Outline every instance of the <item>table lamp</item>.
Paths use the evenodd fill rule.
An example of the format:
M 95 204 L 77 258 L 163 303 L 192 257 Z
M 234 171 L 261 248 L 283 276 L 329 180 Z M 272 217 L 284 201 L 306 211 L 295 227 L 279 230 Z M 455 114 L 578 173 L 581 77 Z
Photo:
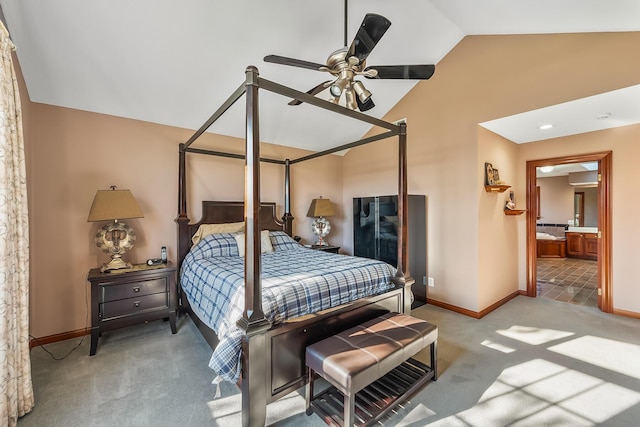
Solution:
M 316 246 L 329 246 L 324 237 L 330 233 L 331 227 L 329 221 L 324 217 L 335 216 L 335 211 L 332 202 L 328 199 L 324 199 L 321 197 L 317 199 L 313 199 L 307 214 L 307 217 L 312 217 L 316 218 L 312 224 L 312 230 L 317 237 L 317 241 L 313 244 Z
M 113 270 L 132 268 L 131 264 L 124 261 L 121 256 L 133 247 L 136 237 L 134 230 L 126 224 L 120 221 L 121 219 L 142 218 L 143 214 L 130 190 L 117 190 L 115 185 L 109 190 L 97 190 L 88 218 L 88 222 L 111 221 L 98 230 L 95 239 L 96 245 L 105 252 L 111 255 L 111 261 L 102 266 L 101 271 L 106 272 Z

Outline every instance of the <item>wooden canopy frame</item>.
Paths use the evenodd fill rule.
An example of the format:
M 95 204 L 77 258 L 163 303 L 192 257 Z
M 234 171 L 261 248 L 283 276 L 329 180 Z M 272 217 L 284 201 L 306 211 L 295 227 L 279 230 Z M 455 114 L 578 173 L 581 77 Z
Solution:
M 339 328 L 346 328 L 357 319 L 362 319 L 366 307 L 368 315 L 385 308 L 410 314 L 411 306 L 411 285 L 415 282 L 408 274 L 407 259 L 407 154 L 406 123 L 394 124 L 340 106 L 308 94 L 261 78 L 256 67 L 248 66 L 245 73 L 245 81 L 192 136 L 188 141 L 179 145 L 178 217 L 174 220 L 178 223 L 178 262 L 180 266 L 190 247 L 190 236 L 194 230 L 187 213 L 186 153 L 195 153 L 241 159 L 245 160 L 245 180 L 244 213 L 246 239 L 245 248 L 245 305 L 243 316 L 237 323 L 245 331 L 242 344 L 242 368 L 240 381 L 242 390 L 242 422 L 243 426 L 264 425 L 266 417 L 266 404 L 301 386 L 300 381 L 294 381 L 270 393 L 268 381 L 277 374 L 264 365 L 265 360 L 271 361 L 269 330 L 274 329 L 265 318 L 262 305 L 260 242 L 261 216 L 260 185 L 260 162 L 282 164 L 285 168 L 285 182 L 284 213 L 282 220 L 284 231 L 291 235 L 293 217 L 291 213 L 290 176 L 290 165 L 394 136 L 398 137 L 399 156 L 398 177 L 398 259 L 397 272 L 394 278 L 395 290 L 384 297 L 379 296 L 369 299 L 366 303 L 358 302 L 349 307 L 337 309 L 333 314 L 317 315 L 315 320 L 301 321 L 290 333 L 296 336 L 295 343 L 304 351 L 304 345 L 310 341 L 324 338 L 318 331 L 314 337 L 307 336 L 300 337 L 301 333 L 307 334 L 320 321 L 325 322 L 321 332 L 327 336 L 339 332 Z M 336 147 L 292 160 L 275 160 L 260 158 L 259 118 L 258 99 L 259 88 L 386 129 L 385 132 Z M 244 155 L 192 148 L 193 143 L 239 99 L 246 94 L 246 150 Z

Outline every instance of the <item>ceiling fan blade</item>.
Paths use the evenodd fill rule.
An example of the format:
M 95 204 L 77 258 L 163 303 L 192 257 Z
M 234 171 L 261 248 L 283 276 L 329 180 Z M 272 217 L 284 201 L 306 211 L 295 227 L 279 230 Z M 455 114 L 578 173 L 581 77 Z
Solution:
M 372 79 L 410 79 L 425 80 L 430 78 L 435 72 L 435 65 L 394 65 L 390 66 L 374 66 L 368 67 L 363 71 L 372 70 L 377 70 L 377 77 L 371 77 L 365 74 L 365 77 Z
M 329 86 L 324 86 L 331 82 L 332 81 L 326 81 L 324 82 L 319 84 L 313 88 L 307 91 L 306 93 L 314 96 L 326 89 Z M 295 99 L 290 102 L 287 104 L 293 106 L 302 104 L 304 102 L 299 100 Z
M 368 56 L 390 26 L 391 22 L 383 16 L 375 14 L 367 14 L 364 19 L 348 51 L 347 58 L 353 56 L 357 57 L 360 63 L 364 62 Z
M 302 60 L 275 55 L 268 55 L 264 57 L 264 61 L 266 62 L 297 67 L 319 71 L 318 70 L 326 65 L 320 64 Z
M 375 105 L 370 96 L 366 102 L 362 103 L 358 97 L 356 97 L 356 102 L 357 100 L 358 107 L 361 112 L 367 111 L 375 107 Z

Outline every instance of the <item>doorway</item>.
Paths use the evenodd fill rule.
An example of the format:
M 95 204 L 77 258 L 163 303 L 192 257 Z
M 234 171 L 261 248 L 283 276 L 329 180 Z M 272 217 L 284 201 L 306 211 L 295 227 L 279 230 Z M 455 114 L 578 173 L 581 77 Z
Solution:
M 536 182 L 536 168 L 547 165 L 557 165 L 584 162 L 598 162 L 598 176 L 599 182 L 597 195 L 598 205 L 597 273 L 598 281 L 597 289 L 598 295 L 598 308 L 604 312 L 612 312 L 611 265 L 611 215 L 610 196 L 611 151 L 598 153 L 527 161 L 526 179 L 527 183 L 527 260 L 526 267 L 527 287 L 526 296 L 537 297 L 537 260 L 536 237 L 536 223 L 539 201 Z

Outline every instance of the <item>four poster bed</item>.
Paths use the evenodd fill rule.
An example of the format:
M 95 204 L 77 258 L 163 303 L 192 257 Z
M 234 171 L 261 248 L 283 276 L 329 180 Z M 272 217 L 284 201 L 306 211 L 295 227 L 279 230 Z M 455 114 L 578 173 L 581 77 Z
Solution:
M 247 67 L 245 81 L 193 136 L 179 147 L 179 165 L 178 262 L 181 272 L 179 283 L 179 300 L 214 351 L 212 363 L 217 351 L 236 355 L 218 357 L 228 369 L 215 366 L 224 379 L 235 379 L 242 390 L 242 425 L 265 425 L 266 405 L 303 386 L 306 382 L 305 349 L 309 345 L 387 312 L 410 313 L 412 299 L 411 286 L 414 282 L 407 271 L 407 184 L 406 125 L 386 122 L 261 78 L 255 67 Z M 290 211 L 290 168 L 293 164 L 397 135 L 399 150 L 398 196 L 398 266 L 392 267 L 373 259 L 360 265 L 360 258 L 306 249 L 291 239 L 293 217 Z M 263 89 L 385 129 L 383 133 L 294 160 L 261 159 L 259 150 L 258 89 Z M 245 200 L 237 202 L 203 201 L 201 221 L 192 224 L 187 212 L 186 153 L 195 153 L 245 159 Z M 246 94 L 246 154 L 242 155 L 192 148 L 191 144 L 242 96 Z M 277 218 L 275 203 L 260 202 L 260 161 L 283 164 L 285 174 L 284 216 Z M 307 290 L 301 291 L 302 284 L 282 285 L 282 277 L 315 276 L 315 265 L 305 258 L 313 255 L 314 263 L 321 264 L 324 258 L 331 265 L 356 262 L 353 274 L 319 272 L 326 287 L 312 284 L 316 296 L 310 297 Z M 202 224 L 225 224 L 244 222 L 243 233 L 217 233 L 204 237 L 197 245 L 193 245 L 192 238 Z M 227 287 L 232 288 L 231 296 L 222 297 L 219 290 L 210 291 L 213 276 L 227 280 Z M 373 268 L 380 276 L 367 283 L 360 283 L 358 277 L 373 275 L 368 271 L 361 274 L 359 268 Z M 283 287 L 294 296 L 295 305 L 275 294 L 274 288 Z M 236 308 L 216 314 L 208 314 L 210 308 L 223 309 L 224 305 Z M 338 287 L 352 286 L 343 292 L 349 297 L 336 297 Z M 277 266 L 283 264 L 291 270 L 278 274 Z M 226 345 L 233 340 L 239 348 Z M 269 253 L 261 254 L 270 243 Z M 214 264 L 218 264 L 218 270 L 210 270 Z M 288 310 L 280 311 L 281 306 L 287 306 Z

